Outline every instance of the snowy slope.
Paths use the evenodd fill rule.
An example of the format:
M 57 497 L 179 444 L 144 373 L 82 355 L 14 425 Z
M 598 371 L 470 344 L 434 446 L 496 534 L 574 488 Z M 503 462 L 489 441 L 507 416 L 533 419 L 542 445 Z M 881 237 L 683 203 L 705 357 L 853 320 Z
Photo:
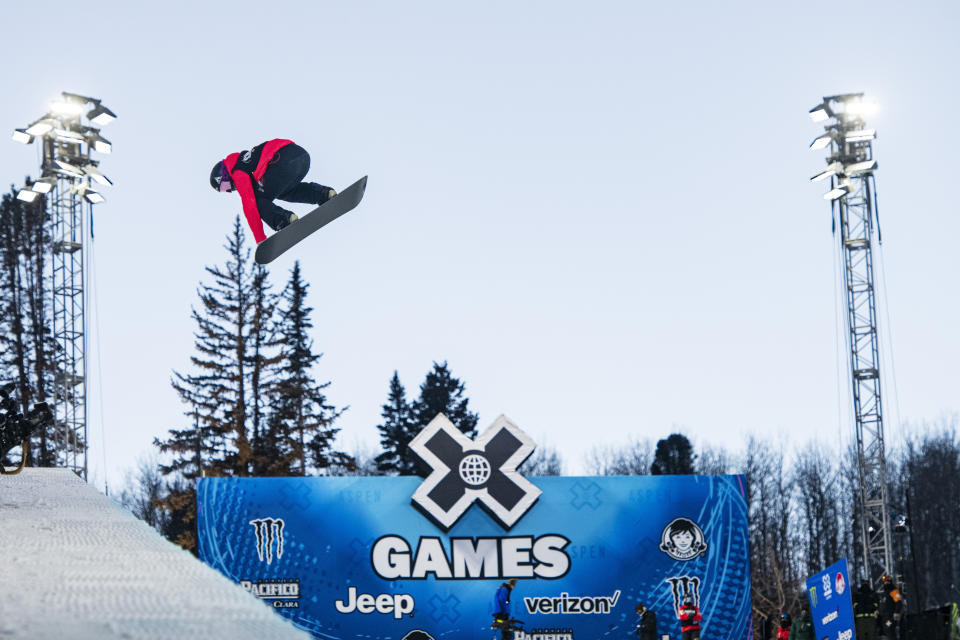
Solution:
M 250 640 L 309 640 L 309 635 L 299 631 L 256 598 L 168 541 L 66 469 L 25 469 L 20 475 L 0 476 L 0 639 L 49 640 L 79 639 L 171 640 L 176 638 Z

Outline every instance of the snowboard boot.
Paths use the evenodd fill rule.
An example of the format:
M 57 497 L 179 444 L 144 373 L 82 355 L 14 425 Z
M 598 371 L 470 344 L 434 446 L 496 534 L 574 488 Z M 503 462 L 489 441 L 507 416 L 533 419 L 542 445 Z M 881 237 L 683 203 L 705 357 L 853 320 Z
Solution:
M 299 219 L 295 213 L 291 213 L 288 219 L 283 220 L 276 230 L 280 231 Z
M 336 190 L 332 188 L 320 185 L 317 185 L 318 188 L 317 191 L 319 194 L 319 199 L 316 204 L 321 205 L 325 203 L 334 198 L 337 194 Z

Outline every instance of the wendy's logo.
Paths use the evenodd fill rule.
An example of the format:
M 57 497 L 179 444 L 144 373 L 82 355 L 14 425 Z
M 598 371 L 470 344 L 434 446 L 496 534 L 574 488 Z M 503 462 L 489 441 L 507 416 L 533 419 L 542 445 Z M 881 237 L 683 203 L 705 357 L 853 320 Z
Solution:
M 675 560 L 684 561 L 692 560 L 698 556 L 706 554 L 707 546 L 704 535 L 700 527 L 690 519 L 681 517 L 674 520 L 663 530 L 659 549 Z

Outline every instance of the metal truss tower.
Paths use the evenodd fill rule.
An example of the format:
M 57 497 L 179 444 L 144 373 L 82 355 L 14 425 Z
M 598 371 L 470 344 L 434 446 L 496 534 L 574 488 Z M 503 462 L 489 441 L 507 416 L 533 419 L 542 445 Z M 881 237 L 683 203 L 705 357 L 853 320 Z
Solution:
M 99 170 L 91 152 L 110 153 L 113 145 L 99 135 L 99 129 L 84 122 L 83 115 L 93 124 L 107 124 L 117 116 L 101 105 L 99 100 L 64 92 L 60 101 L 52 104 L 49 112 L 26 128 L 14 131 L 13 139 L 27 144 L 37 140 L 42 144 L 41 177 L 18 192 L 18 199 L 30 202 L 41 196 L 45 197 L 45 225 L 50 238 L 51 261 L 49 275 L 52 295 L 53 381 L 54 444 L 57 454 L 57 464 L 72 469 L 87 478 L 87 374 L 86 359 L 85 266 L 90 230 L 83 222 L 92 220 L 92 205 L 105 199 L 91 186 L 113 184 Z
M 875 107 L 859 93 L 825 97 L 821 104 L 809 111 L 814 122 L 826 122 L 823 133 L 810 146 L 815 149 L 829 148 L 826 168 L 812 177 L 813 181 L 830 180 L 830 190 L 823 197 L 830 201 L 835 223 L 839 217 L 840 249 L 843 253 L 847 328 L 849 332 L 849 358 L 857 442 L 861 539 L 863 550 L 863 575 L 874 582 L 882 575 L 892 575 L 893 568 L 889 520 L 877 319 L 872 246 L 875 232 L 876 193 L 874 171 L 878 168 L 871 149 L 876 131 L 866 128 L 865 118 Z

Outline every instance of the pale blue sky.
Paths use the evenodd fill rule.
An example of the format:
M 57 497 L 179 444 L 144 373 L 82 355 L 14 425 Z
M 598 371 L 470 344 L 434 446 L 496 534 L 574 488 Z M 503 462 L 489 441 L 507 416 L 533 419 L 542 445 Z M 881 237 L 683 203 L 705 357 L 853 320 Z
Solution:
M 362 207 L 301 244 L 270 269 L 279 288 L 296 258 L 311 286 L 320 379 L 331 380 L 329 399 L 352 408 L 340 420 L 345 448 L 378 441 L 375 428 L 394 368 L 413 396 L 433 360 L 448 360 L 486 426 L 503 412 L 539 441 L 558 446 L 572 472 L 582 471 L 582 453 L 594 444 L 664 436 L 678 425 L 696 441 L 738 447 L 746 433 L 838 444 L 838 392 L 842 392 L 840 433 L 849 436 L 846 373 L 838 391 L 833 238 L 822 186 L 806 179 L 823 165 L 823 153 L 806 150 L 820 130 L 805 114 L 822 96 L 863 90 L 881 104 L 869 123 L 877 128 L 878 187 L 900 415 L 913 421 L 960 410 L 957 319 L 960 222 L 952 196 L 956 165 L 960 5 L 954 2 L 668 3 L 620 2 L 277 2 L 47 3 L 42 10 L 23 2 L 3 8 L 8 31 L 0 44 L 6 74 L 0 126 L 8 132 L 37 118 L 61 90 L 101 97 L 120 117 L 102 132 L 115 146 L 101 167 L 116 183 L 96 209 L 95 288 L 99 316 L 90 328 L 91 465 L 102 481 L 101 414 L 111 483 L 169 427 L 182 427 L 181 407 L 168 382 L 173 369 L 184 370 L 193 349 L 191 313 L 204 266 L 224 262 L 224 240 L 241 202 L 210 190 L 207 176 L 216 159 L 274 137 L 289 137 L 311 151 L 311 177 L 341 189 L 366 173 L 371 179 Z M 9 184 L 37 171 L 37 149 L 9 141 L 0 146 L 0 176 Z M 890 419 L 887 438 L 896 443 L 901 429 Z M 896 417 L 891 388 L 886 411 Z

